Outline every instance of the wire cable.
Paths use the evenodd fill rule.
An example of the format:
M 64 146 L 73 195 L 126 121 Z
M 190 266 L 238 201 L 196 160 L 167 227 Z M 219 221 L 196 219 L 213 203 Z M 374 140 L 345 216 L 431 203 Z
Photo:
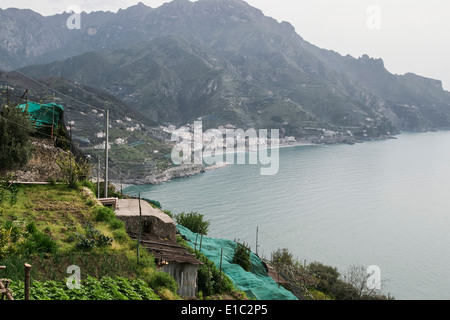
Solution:
M 53 92 L 54 93 L 58 94 L 59 96 L 64 97 L 78 103 L 92 108 L 101 111 L 106 111 L 106 109 L 95 107 L 89 104 L 72 97 L 62 93 L 55 89 L 50 87 L 47 85 L 27 75 L 11 66 L 9 66 L 1 60 L 0 59 L 0 64 L 1 64 L 7 68 L 10 68 L 14 70 L 10 71 L 11 72 L 15 72 L 21 75 L 29 80 L 34 82 L 39 85 L 40 85 Z

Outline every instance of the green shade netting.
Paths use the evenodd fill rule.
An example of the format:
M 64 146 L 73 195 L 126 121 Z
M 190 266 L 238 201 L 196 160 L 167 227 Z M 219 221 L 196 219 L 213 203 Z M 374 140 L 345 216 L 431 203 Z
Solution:
M 259 257 L 252 253 L 250 257 L 252 264 L 252 269 L 248 272 L 238 265 L 232 262 L 235 248 L 238 244 L 233 241 L 222 239 L 216 239 L 203 236 L 201 243 L 201 251 L 209 260 L 213 261 L 217 268 L 220 268 L 221 250 L 223 247 L 222 266 L 222 270 L 233 282 L 236 288 L 245 292 L 248 297 L 259 300 L 298 300 L 292 293 L 276 283 L 271 277 L 267 275 L 267 271 L 265 265 Z M 177 225 L 180 234 L 186 238 L 189 245 L 193 248 L 199 250 L 201 236 L 180 225 Z
M 18 106 L 23 110 L 27 110 L 30 117 L 35 123 L 36 126 L 52 125 L 57 126 L 62 115 L 64 110 L 62 106 L 52 103 L 47 104 L 43 104 L 32 102 L 28 102 L 27 104 L 23 104 Z

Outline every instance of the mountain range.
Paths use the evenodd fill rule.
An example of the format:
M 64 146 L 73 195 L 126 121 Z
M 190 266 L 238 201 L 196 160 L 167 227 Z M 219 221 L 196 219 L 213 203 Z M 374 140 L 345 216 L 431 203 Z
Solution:
M 44 80 L 53 85 L 90 88 L 91 93 L 105 94 L 114 99 L 124 114 L 136 114 L 142 124 L 150 127 L 171 125 L 182 126 L 201 118 L 204 128 L 215 128 L 229 124 L 242 128 L 279 128 L 282 136 L 321 141 L 325 131 L 333 131 L 340 142 L 388 137 L 403 131 L 424 131 L 450 128 L 450 93 L 443 89 L 441 81 L 410 73 L 402 75 L 391 74 L 385 67 L 382 59 L 374 59 L 366 55 L 357 58 L 317 47 L 301 37 L 290 23 L 277 21 L 241 0 L 174 0 L 155 9 L 141 3 L 117 12 L 102 12 L 82 13 L 80 17 L 81 29 L 67 29 L 67 22 L 71 12 L 45 17 L 30 10 L 8 9 L 0 11 L 0 68 L 8 71 L 3 78 L 5 85 L 13 77 L 15 69 L 31 78 Z

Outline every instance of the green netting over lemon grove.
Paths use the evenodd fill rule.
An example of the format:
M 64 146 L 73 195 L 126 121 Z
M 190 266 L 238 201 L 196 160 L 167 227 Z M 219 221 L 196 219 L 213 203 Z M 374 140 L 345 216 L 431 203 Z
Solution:
M 251 298 L 259 300 L 298 300 L 292 293 L 276 283 L 267 273 L 266 267 L 259 257 L 252 253 L 250 258 L 252 263 L 252 269 L 248 272 L 244 270 L 241 266 L 232 263 L 235 248 L 237 244 L 233 241 L 222 239 L 217 239 L 203 236 L 201 243 L 201 252 L 210 260 L 214 262 L 217 268 L 220 268 L 221 250 L 223 247 L 222 266 L 222 270 L 233 282 L 235 287 L 245 292 Z M 180 234 L 186 238 L 189 246 L 198 250 L 200 246 L 200 235 L 192 232 L 188 229 L 180 225 L 177 225 Z
M 46 104 L 42 104 L 33 102 L 29 102 L 26 104 L 22 104 L 18 106 L 23 110 L 27 110 L 30 117 L 34 122 L 35 120 L 35 125 L 38 127 L 47 125 L 52 126 L 52 122 L 55 127 L 58 125 L 59 121 L 62 116 L 64 110 L 62 106 L 57 104 L 52 103 Z

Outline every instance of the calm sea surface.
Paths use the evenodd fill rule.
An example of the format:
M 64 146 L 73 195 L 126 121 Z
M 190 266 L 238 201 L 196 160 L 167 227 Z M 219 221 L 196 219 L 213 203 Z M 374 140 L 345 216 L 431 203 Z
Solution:
M 189 178 L 179 179 L 157 186 L 133 186 L 126 189 L 128 193 L 160 201 L 164 209 L 168 209 L 175 213 L 197 211 L 212 222 L 207 236 L 247 242 L 255 253 L 257 227 L 258 231 L 258 255 L 270 258 L 270 253 L 280 248 L 287 248 L 301 261 L 311 262 L 316 261 L 336 267 L 342 275 L 352 265 L 368 266 L 375 265 L 381 267 L 382 293 L 389 293 L 397 299 L 450 299 L 450 132 L 404 133 L 396 140 L 376 141 L 353 145 L 309 146 L 280 148 L 279 173 L 273 176 L 261 176 L 259 165 L 232 165 Z

